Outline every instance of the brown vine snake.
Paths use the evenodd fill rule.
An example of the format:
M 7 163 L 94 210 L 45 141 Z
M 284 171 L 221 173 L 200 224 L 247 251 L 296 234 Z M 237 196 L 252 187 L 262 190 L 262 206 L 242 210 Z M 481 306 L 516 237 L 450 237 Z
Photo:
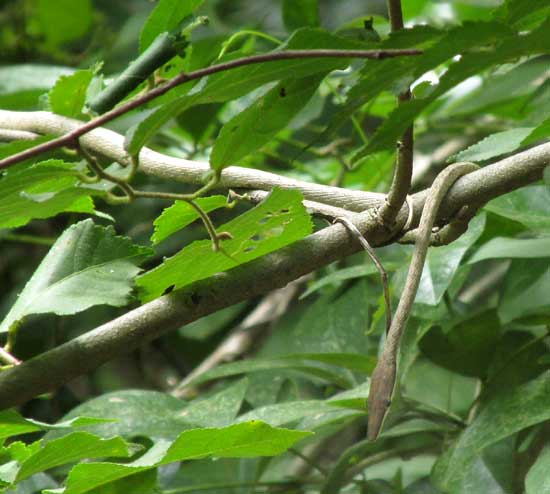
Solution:
M 478 169 L 478 166 L 472 163 L 456 163 L 443 170 L 436 178 L 430 188 L 427 200 L 424 205 L 416 236 L 415 248 L 404 287 L 382 352 L 372 376 L 368 400 L 368 431 L 367 436 L 369 440 L 375 440 L 379 435 L 388 412 L 396 382 L 399 343 L 407 322 L 418 288 L 429 244 L 433 225 L 440 205 L 447 192 L 457 179 L 466 174 Z

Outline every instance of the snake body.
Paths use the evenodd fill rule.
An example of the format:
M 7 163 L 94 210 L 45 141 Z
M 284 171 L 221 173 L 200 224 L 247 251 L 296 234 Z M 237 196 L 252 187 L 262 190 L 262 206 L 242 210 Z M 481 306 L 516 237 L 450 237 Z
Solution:
M 457 179 L 466 174 L 478 169 L 477 165 L 470 163 L 458 163 L 449 166 L 438 175 L 430 188 L 427 200 L 424 205 L 418 228 L 415 233 L 416 239 L 415 248 L 409 269 L 405 285 L 381 354 L 376 367 L 372 375 L 368 401 L 368 439 L 375 440 L 379 435 L 388 411 L 395 386 L 397 371 L 397 359 L 399 348 L 399 343 L 408 319 L 418 288 L 430 241 L 431 232 L 441 203 L 447 192 Z

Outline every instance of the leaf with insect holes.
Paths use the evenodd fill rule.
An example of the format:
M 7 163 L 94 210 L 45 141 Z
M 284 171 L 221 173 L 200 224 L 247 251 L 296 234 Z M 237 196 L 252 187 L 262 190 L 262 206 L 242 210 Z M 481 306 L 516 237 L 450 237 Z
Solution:
M 95 305 L 106 304 L 114 306 L 122 306 L 130 301 L 134 276 L 141 270 L 137 265 L 152 252 L 149 248 L 133 244 L 129 238 L 116 236 L 112 227 L 104 227 L 96 225 L 89 219 L 72 225 L 57 240 L 33 275 L 0 325 L 0 333 L 6 332 L 28 315 L 33 314 L 54 313 L 60 315 L 74 314 Z
M 137 284 L 141 289 L 141 299 L 146 302 L 159 296 L 169 287 L 179 288 L 250 261 L 290 244 L 311 233 L 312 229 L 311 220 L 302 203 L 302 196 L 300 192 L 275 188 L 265 200 L 253 209 L 218 228 L 218 232 L 227 232 L 233 237 L 222 242 L 221 247 L 223 251 L 213 252 L 211 240 L 196 241 L 173 256 L 167 259 L 158 267 L 138 277 Z

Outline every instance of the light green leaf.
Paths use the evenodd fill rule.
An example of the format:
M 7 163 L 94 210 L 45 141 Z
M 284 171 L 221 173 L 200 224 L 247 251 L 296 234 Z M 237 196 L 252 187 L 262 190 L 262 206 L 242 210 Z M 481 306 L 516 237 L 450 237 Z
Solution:
M 76 187 L 78 179 L 73 165 L 59 160 L 48 160 L 29 167 L 17 168 L 10 171 L 0 178 L 0 228 L 10 228 L 22 226 L 31 220 L 51 217 L 65 211 L 87 213 L 94 213 L 94 207 L 90 195 L 93 191 Z
M 183 432 L 172 445 L 163 459 L 163 463 L 214 456 L 224 458 L 238 458 L 262 456 L 274 456 L 282 453 L 298 441 L 305 437 L 310 436 L 312 432 L 274 428 L 260 421 L 252 421 L 236 424 L 225 428 L 215 429 L 196 429 Z
M 279 426 L 288 424 L 312 415 L 331 413 L 337 414 L 341 411 L 337 408 L 332 406 L 320 400 L 307 400 L 303 401 L 294 401 L 281 403 L 260 407 L 238 417 L 238 422 L 245 422 L 253 420 L 259 420 L 268 423 L 272 426 Z
M 292 31 L 301 27 L 305 26 L 316 27 L 320 24 L 318 0 L 283 0 L 282 9 L 283 21 L 288 31 Z
M 211 168 L 218 170 L 233 164 L 238 164 L 239 160 L 259 149 L 268 142 L 280 131 L 288 126 L 292 120 L 309 101 L 317 89 L 325 74 L 321 74 L 304 78 L 283 80 L 273 88 L 225 124 L 222 128 L 215 142 L 210 158 Z
M 534 129 L 533 127 L 521 127 L 492 134 L 457 154 L 452 158 L 456 161 L 471 161 L 475 162 L 482 161 L 513 152 L 520 148 L 525 138 L 529 136 Z
M 80 117 L 85 103 L 87 89 L 93 77 L 93 72 L 90 70 L 79 70 L 68 76 L 61 76 L 48 94 L 49 103 L 52 111 L 58 114 L 74 118 Z
M 159 441 L 139 459 L 127 464 L 107 463 L 82 463 L 74 467 L 69 474 L 63 494 L 79 494 L 92 491 L 96 492 L 97 488 L 119 479 L 162 465 L 174 462 L 212 457 L 227 458 L 241 458 L 261 456 L 274 456 L 284 452 L 299 440 L 310 435 L 310 432 L 275 428 L 258 421 L 237 424 L 224 428 L 196 429 L 184 431 L 172 444 L 165 441 Z
M 136 448 L 131 448 L 129 444 L 119 437 L 115 437 L 108 439 L 104 439 L 86 432 L 73 432 L 59 439 L 48 442 L 34 454 L 23 462 L 17 476 L 16 481 L 22 480 L 38 472 L 44 471 L 57 466 L 75 462 L 83 459 L 107 457 L 123 457 L 128 458 L 135 452 Z
M 529 239 L 498 237 L 490 240 L 479 248 L 467 262 L 471 264 L 488 259 L 525 258 L 539 258 L 550 257 L 550 238 L 533 238 Z
M 470 469 L 484 449 L 511 435 L 537 423 L 550 419 L 550 370 L 529 382 L 513 388 L 504 388 L 488 403 L 480 411 L 476 418 L 465 430 L 454 445 L 435 464 L 433 477 L 438 487 L 446 492 L 458 492 L 463 482 L 467 481 Z
M 533 128 L 532 132 L 526 137 L 522 143 L 522 145 L 530 145 L 537 142 L 547 139 L 550 135 L 550 118 L 547 119 L 541 122 L 537 127 Z
M 414 302 L 435 306 L 440 302 L 443 295 L 449 286 L 460 265 L 462 259 L 470 247 L 475 243 L 482 233 L 485 226 L 485 215 L 482 213 L 477 216 L 470 222 L 467 232 L 458 239 L 450 244 L 445 246 L 430 249 L 423 270 L 418 291 Z
M 550 494 L 550 477 L 548 474 L 550 467 L 550 446 L 546 446 L 539 455 L 539 456 L 527 474 L 525 481 L 526 494 Z
M 205 0 L 159 0 L 154 9 L 143 26 L 140 37 L 140 53 L 143 53 L 147 48 L 159 34 L 176 29 L 182 20 L 194 12 Z
M 218 228 L 218 231 L 230 232 L 232 239 L 222 241 L 222 251 L 214 252 L 210 240 L 196 241 L 172 257 L 165 260 L 161 265 L 139 277 L 136 282 L 142 290 L 142 301 L 150 300 L 161 295 L 170 285 L 178 289 L 191 283 L 250 261 L 292 243 L 309 234 L 312 228 L 310 218 L 301 202 L 303 197 L 296 191 L 275 189 L 256 207 Z
M 73 418 L 56 424 L 48 424 L 31 419 L 24 418 L 14 410 L 8 410 L 0 411 L 0 440 L 13 436 L 34 432 L 45 430 L 52 430 L 87 426 L 108 421 L 105 419 L 80 416 L 73 416 Z
M 184 228 L 199 218 L 199 213 L 189 203 L 182 201 L 176 201 L 173 205 L 163 210 L 162 214 L 154 220 L 154 232 L 151 238 L 153 245 L 157 244 L 176 232 Z M 195 202 L 207 213 L 219 208 L 227 206 L 227 201 L 226 197 L 219 195 L 207 197 L 195 199 Z
M 550 188 L 543 185 L 527 186 L 494 199 L 485 206 L 485 209 L 498 215 L 518 222 L 533 230 L 546 232 L 550 232 Z
M 367 380 L 355 388 L 338 393 L 326 400 L 327 403 L 333 406 L 363 410 L 366 414 L 367 406 L 367 400 L 370 388 L 370 381 Z
M 20 323 L 23 318 L 29 314 L 52 313 L 60 315 L 77 313 L 94 305 L 105 304 L 115 306 L 125 305 L 130 299 L 134 277 L 139 271 L 137 264 L 150 254 L 150 249 L 133 244 L 128 238 L 116 236 L 112 227 L 95 226 L 91 220 L 84 220 L 68 228 L 58 239 L 35 272 L 0 325 L 0 332 L 7 332 L 12 325 Z

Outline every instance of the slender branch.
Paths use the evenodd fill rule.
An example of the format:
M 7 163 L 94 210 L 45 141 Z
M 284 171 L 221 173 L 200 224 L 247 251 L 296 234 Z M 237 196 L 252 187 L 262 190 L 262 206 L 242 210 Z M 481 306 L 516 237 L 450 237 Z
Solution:
M 78 376 L 86 373 L 117 356 L 127 352 L 165 333 L 220 309 L 285 285 L 289 282 L 357 251 L 360 247 L 342 224 L 334 224 L 298 242 L 244 265 L 195 283 L 179 291 L 160 297 L 62 345 L 29 360 L 0 374 L 0 409 L 12 407 L 50 390 L 54 389 Z M 550 162 L 550 143 L 546 143 L 461 177 L 447 193 L 439 210 L 444 217 L 470 203 L 479 203 L 481 194 L 483 200 L 488 200 L 542 178 L 543 170 Z M 375 221 L 370 213 L 354 216 L 354 224 L 374 247 L 391 242 L 397 232 L 389 232 Z M 421 212 L 426 196 L 426 192 L 413 195 L 414 217 Z M 405 223 L 408 213 L 406 207 L 402 207 L 396 223 Z
M 248 65 L 285 60 L 311 58 L 358 58 L 383 59 L 392 57 L 420 55 L 423 51 L 415 49 L 391 50 L 342 50 L 321 49 L 317 50 L 289 50 L 249 56 L 211 66 L 188 73 L 182 73 L 165 83 L 140 96 L 109 111 L 65 135 L 6 158 L 0 161 L 0 169 L 8 167 L 25 160 L 70 144 L 80 137 L 94 129 L 103 125 L 126 113 L 143 105 L 177 86 L 193 80 L 197 80 L 210 75 Z
M 380 218 L 385 224 L 389 224 L 393 223 L 410 190 L 411 186 L 413 170 L 413 153 L 414 143 L 413 124 L 405 130 L 405 131 L 398 145 L 397 157 L 394 175 L 386 201 L 380 212 Z M 401 0 L 387 0 L 388 10 L 392 32 L 398 31 L 404 28 Z M 411 93 L 409 88 L 397 97 L 400 104 L 411 99 Z

